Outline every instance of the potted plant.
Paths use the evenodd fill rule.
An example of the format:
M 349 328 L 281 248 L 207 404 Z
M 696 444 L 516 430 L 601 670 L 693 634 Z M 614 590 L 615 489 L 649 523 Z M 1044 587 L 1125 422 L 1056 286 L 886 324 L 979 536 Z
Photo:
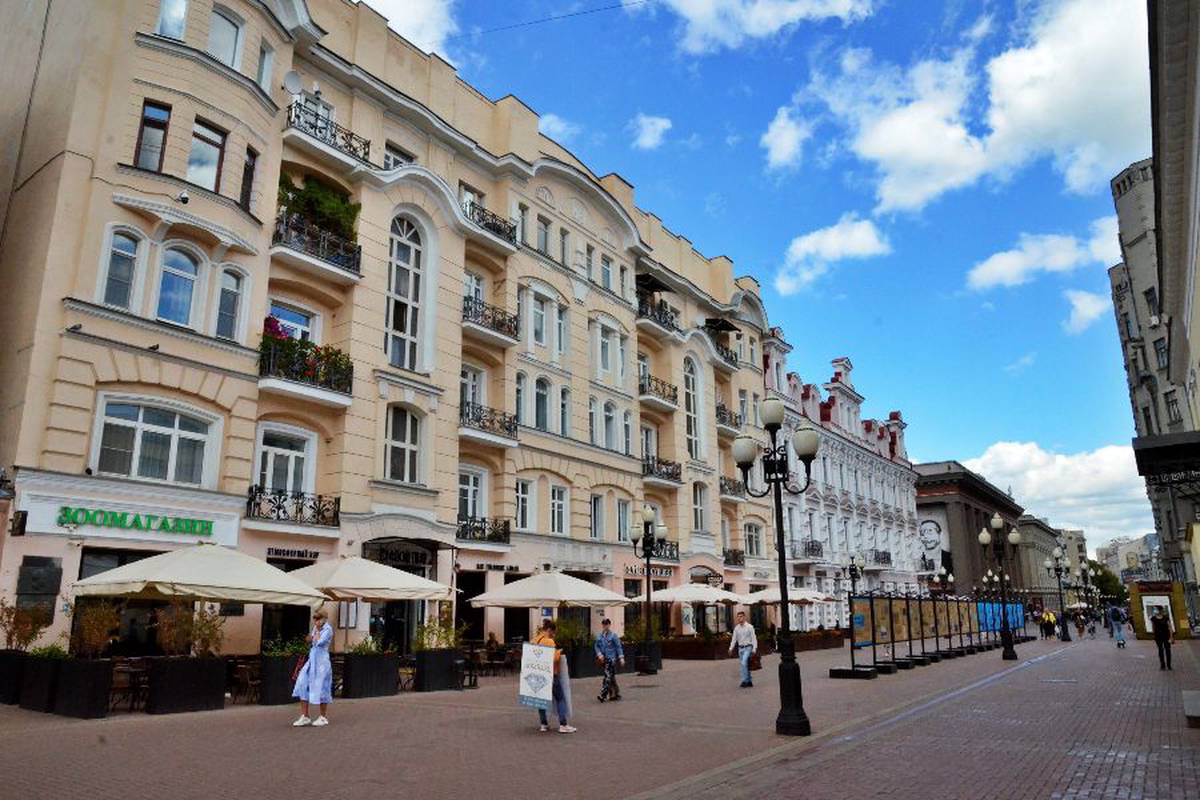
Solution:
M 20 708 L 48 713 L 53 712 L 55 695 L 61 665 L 69 657 L 66 649 L 59 643 L 55 642 L 48 645 L 32 648 L 24 665 L 22 676 L 20 699 Z
M 437 619 L 418 626 L 414 648 L 416 665 L 414 684 L 414 691 L 434 691 L 458 688 L 455 662 L 464 660 L 459 645 L 467 627 L 455 628 L 448 603 L 443 603 Z
M 4 637 L 4 649 L 0 651 L 0 703 L 12 705 L 19 702 L 24 668 L 28 655 L 27 650 L 39 636 L 46 626 L 45 615 L 28 609 L 22 609 L 8 603 L 4 598 L 0 598 L 0 630 Z
M 146 711 L 152 714 L 218 709 L 224 707 L 226 675 L 225 662 L 219 657 L 224 621 L 215 607 L 207 606 L 194 611 L 192 603 L 172 603 L 169 607 L 157 610 L 155 623 L 160 647 L 169 655 L 148 660 Z
M 112 660 L 101 657 L 119 631 L 121 616 L 119 605 L 108 601 L 87 599 L 72 607 L 71 614 L 74 622 L 71 643 L 76 658 L 64 660 L 60 666 L 53 710 L 56 714 L 81 718 L 99 718 L 107 715 L 112 684 Z
M 563 650 L 567 660 L 570 678 L 596 677 L 602 674 L 602 670 L 596 663 L 590 632 L 582 622 L 575 618 L 560 615 L 556 620 L 556 628 L 554 639 L 559 649 Z
M 636 671 L 637 660 L 646 646 L 645 637 L 645 626 L 643 617 L 639 615 L 636 621 L 626 626 L 623 636 L 623 646 L 626 656 L 626 671 L 631 672 Z M 663 648 L 658 617 L 651 617 L 651 634 L 648 653 L 652 668 L 656 670 L 662 670 Z
M 356 698 L 395 695 L 398 691 L 399 657 L 396 651 L 384 649 L 382 643 L 373 637 L 369 636 L 354 645 L 345 656 L 343 670 L 343 683 L 342 696 L 346 698 Z
M 263 644 L 261 661 L 260 678 L 259 703 L 263 705 L 277 705 L 286 704 L 292 701 L 293 683 L 292 676 L 300 659 L 308 653 L 308 644 L 302 637 L 287 641 L 277 638 Z

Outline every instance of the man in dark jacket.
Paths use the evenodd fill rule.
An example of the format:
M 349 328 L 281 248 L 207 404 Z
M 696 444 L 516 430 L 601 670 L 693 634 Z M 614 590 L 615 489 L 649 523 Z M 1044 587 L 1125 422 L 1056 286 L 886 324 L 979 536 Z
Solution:
M 1156 606 L 1150 619 L 1150 625 L 1157 648 L 1160 665 L 1160 670 L 1172 670 L 1171 659 L 1171 646 L 1174 642 L 1174 628 L 1172 620 L 1164 611 L 1163 606 Z

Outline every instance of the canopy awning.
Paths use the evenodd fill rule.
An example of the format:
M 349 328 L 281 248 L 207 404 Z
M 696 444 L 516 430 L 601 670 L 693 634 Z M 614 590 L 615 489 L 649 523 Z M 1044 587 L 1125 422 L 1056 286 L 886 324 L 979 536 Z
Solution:
M 743 598 L 739 595 L 723 589 L 703 584 L 692 583 L 652 592 L 650 602 L 714 605 L 733 605 L 743 603 Z
M 512 582 L 494 591 L 482 593 L 469 601 L 473 607 L 532 608 L 561 606 L 576 607 L 603 608 L 625 606 L 631 601 L 609 590 L 587 581 L 558 572 L 545 572 Z
M 718 317 L 719 318 L 707 318 L 705 322 L 704 327 L 710 331 L 715 332 L 738 332 L 741 330 L 727 319 Z
M 225 602 L 274 603 L 316 607 L 327 601 L 327 597 L 312 587 L 262 560 L 230 548 L 213 544 L 199 543 L 123 565 L 76 582 L 72 589 L 77 596 L 107 596 Z
M 820 603 L 835 602 L 836 598 L 821 592 L 803 588 L 789 588 L 788 593 L 789 605 L 810 605 Z M 779 588 L 769 588 L 745 595 L 743 600 L 746 605 L 767 604 L 781 604 L 781 594 Z
M 420 576 L 357 556 L 342 556 L 341 558 L 322 561 L 289 573 L 293 577 L 323 592 L 332 599 L 345 601 L 358 600 L 381 602 L 393 600 L 451 600 L 453 593 L 452 588 Z

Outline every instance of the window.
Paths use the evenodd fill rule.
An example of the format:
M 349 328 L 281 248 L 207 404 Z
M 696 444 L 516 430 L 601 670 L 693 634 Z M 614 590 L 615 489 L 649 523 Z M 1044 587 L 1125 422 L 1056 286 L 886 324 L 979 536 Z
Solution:
M 597 444 L 597 401 L 594 396 L 589 399 L 588 419 L 589 431 L 589 442 L 594 445 Z
M 543 298 L 535 296 L 533 300 L 532 325 L 533 323 L 533 337 L 535 344 L 542 346 L 546 345 L 546 311 L 547 301 Z
M 113 232 L 111 240 L 104 293 L 104 303 L 126 309 L 129 308 L 138 253 L 139 241 L 128 234 Z
M 483 510 L 483 474 L 477 470 L 461 470 L 458 476 L 458 516 L 459 520 L 480 518 L 486 516 Z
M 1153 316 L 1158 316 L 1160 312 L 1156 290 L 1153 286 L 1143 292 L 1148 309 L 1148 313 Z
M 618 293 L 622 298 L 626 298 L 627 286 L 627 279 L 628 271 L 625 266 L 620 266 L 619 271 Z
M 742 334 L 738 333 L 735 337 L 737 357 L 739 361 L 745 361 L 745 356 L 744 339 Z
M 567 336 L 566 327 L 566 321 L 567 309 L 563 306 L 556 306 L 555 311 L 556 340 L 555 341 L 555 349 L 557 354 L 561 355 L 565 353 Z
M 592 245 L 587 245 L 585 249 L 585 262 L 586 276 L 590 282 L 593 278 L 594 249 Z
M 749 352 L 751 364 L 758 366 L 756 340 L 754 337 L 749 337 Z
M 246 147 L 239 201 L 242 208 L 248 211 L 250 210 L 253 187 L 258 155 L 252 148 Z
M 611 339 L 612 333 L 606 328 L 600 326 L 600 336 L 599 340 L 600 356 L 600 370 L 608 373 L 611 369 Z
M 263 431 L 259 460 L 258 486 L 265 490 L 277 492 L 304 492 L 306 487 L 305 476 L 307 442 L 304 438 L 273 430 Z
M 460 182 L 459 186 L 460 194 L 460 203 L 464 209 L 468 209 L 473 205 L 483 208 L 484 204 L 484 194 L 478 190 L 467 184 Z
M 566 387 L 560 388 L 559 407 L 559 433 L 564 436 L 569 436 L 570 432 L 570 390 Z
M 313 340 L 314 318 L 312 314 L 277 302 L 272 302 L 270 306 L 270 316 L 276 320 L 284 333 L 290 337 L 304 341 Z
M 609 449 L 615 449 L 616 444 L 615 429 L 615 404 L 610 401 L 605 403 L 604 408 L 604 446 Z
M 627 455 L 631 455 L 632 423 L 632 416 L 629 411 L 625 411 L 623 415 L 623 452 Z
M 657 440 L 656 431 L 653 427 L 647 426 L 641 426 L 641 451 L 643 457 L 655 457 L 657 454 Z
M 460 406 L 463 407 L 483 405 L 483 390 L 484 376 L 481 370 L 463 364 L 460 371 Z
M 391 142 L 387 142 L 385 146 L 383 160 L 383 167 L 386 171 L 416 162 L 416 157 Z
M 617 522 L 617 538 L 619 542 L 629 542 L 630 538 L 630 501 L 622 499 L 616 500 Z
M 707 489 L 706 485 L 700 482 L 693 483 L 693 530 L 700 531 L 706 530 L 706 521 Z
M 560 263 L 565 266 L 569 265 L 569 232 L 565 229 L 560 229 L 560 234 L 559 238 L 560 242 Z
M 603 539 L 603 531 L 604 527 L 603 514 L 603 497 L 600 495 L 591 495 L 590 502 L 590 521 L 589 534 L 591 539 L 595 540 L 599 540 Z
M 753 394 L 752 408 L 753 406 L 754 422 L 755 426 L 761 427 L 761 407 L 759 394 Z
M 224 270 L 221 274 L 220 294 L 218 299 L 217 320 L 215 333 L 216 337 L 234 340 L 237 339 L 243 282 L 242 277 L 231 270 Z
M 637 372 L 639 379 L 643 379 L 649 375 L 648 356 L 643 352 L 639 352 L 637 356 Z
M 626 373 L 627 349 L 627 337 L 623 335 L 618 337 L 618 373 L 619 383 L 623 384 Z
M 1126 337 L 1127 339 L 1131 339 L 1135 338 L 1135 335 L 1130 316 L 1129 314 L 1122 314 L 1122 319 Z
M 684 396 L 685 426 L 687 451 L 690 458 L 696 460 L 700 459 L 701 453 L 698 412 L 698 389 L 695 363 L 690 357 L 684 360 Z
M 517 217 L 517 238 L 520 243 L 527 243 L 528 206 L 519 203 Z
M 606 289 L 611 290 L 612 286 L 612 264 L 611 259 L 607 256 L 601 256 L 601 285 Z
M 1153 342 L 1158 369 L 1165 369 L 1168 367 L 1169 353 L 1165 337 L 1156 340 Z
M 260 43 L 258 67 L 256 77 L 256 81 L 260 87 L 269 94 L 271 93 L 271 84 L 273 61 L 273 51 L 265 41 Z
M 163 257 L 160 281 L 157 317 L 162 320 L 185 326 L 191 324 L 193 295 L 199 271 L 198 261 L 190 254 L 178 249 L 172 248 L 166 250 Z
M 539 252 L 545 255 L 549 255 L 549 234 L 550 224 L 548 220 L 539 216 L 537 219 L 537 232 L 536 247 Z
M 182 40 L 184 36 L 188 1 L 184 0 L 161 0 L 156 32 L 160 35 Z
M 484 288 L 483 279 L 480 275 L 470 272 L 466 272 L 464 284 L 464 296 L 476 302 L 483 302 Z
M 516 504 L 515 525 L 518 530 L 531 530 L 533 524 L 532 515 L 532 483 L 527 480 L 517 480 L 515 485 L 516 495 Z
M 724 548 L 730 548 L 729 520 L 723 516 L 720 521 L 720 527 L 722 546 Z
M 387 477 L 392 480 L 407 483 L 419 483 L 418 463 L 420 420 L 417 414 L 406 407 L 397 405 L 391 407 L 389 416 Z
M 391 366 L 411 370 L 418 369 L 418 355 L 420 315 L 422 303 L 422 242 L 419 230 L 410 219 L 398 215 L 392 222 L 390 236 L 389 277 L 386 313 L 385 345 Z
M 210 20 L 209 34 L 207 52 L 219 61 L 232 68 L 237 69 L 239 65 L 240 51 L 241 26 L 229 12 L 218 8 L 214 8 Z
M 1182 421 L 1181 411 L 1176 391 L 1167 391 L 1163 396 L 1170 424 L 1178 423 Z
M 548 418 L 549 412 L 549 394 L 550 386 L 549 381 L 543 378 L 539 378 L 535 384 L 535 413 L 534 424 L 537 429 L 543 431 L 549 431 L 549 426 Z
M 550 509 L 550 526 L 552 534 L 563 535 L 567 533 L 566 523 L 567 507 L 567 487 L 559 485 L 551 486 Z
M 167 105 L 144 101 L 136 148 L 134 165 L 139 168 L 161 173 L 165 149 L 164 144 L 167 134 L 171 109 Z
M 187 180 L 196 185 L 215 192 L 219 191 L 224 146 L 225 146 L 226 133 L 198 120 L 194 123 L 191 147 L 187 168 Z
M 526 391 L 526 383 L 527 379 L 524 373 L 517 373 L 515 384 L 515 414 L 518 424 L 524 424 L 525 420 L 524 409 L 524 402 Z
M 738 390 L 739 413 L 744 424 L 749 419 L 748 414 L 748 396 L 746 390 Z
M 1147 405 L 1141 408 L 1143 420 L 1144 430 L 1144 435 L 1152 434 L 1155 432 L 1153 423 L 1153 419 L 1150 408 Z
M 210 423 L 197 417 L 150 405 L 109 400 L 105 406 L 97 469 L 98 473 L 198 485 L 203 481 L 205 455 Z
M 760 557 L 764 555 L 762 538 L 762 531 L 761 526 L 753 523 L 747 523 L 744 527 L 744 543 L 746 554 L 749 556 Z

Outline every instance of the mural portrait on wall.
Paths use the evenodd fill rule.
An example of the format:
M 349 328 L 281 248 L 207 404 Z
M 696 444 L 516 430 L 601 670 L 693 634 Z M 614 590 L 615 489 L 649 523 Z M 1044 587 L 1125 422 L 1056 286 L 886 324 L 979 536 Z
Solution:
M 949 531 L 947 521 L 937 508 L 926 511 L 918 526 L 918 536 L 921 547 L 920 561 L 922 570 L 936 570 L 942 566 L 949 572 L 953 571 L 950 547 Z

